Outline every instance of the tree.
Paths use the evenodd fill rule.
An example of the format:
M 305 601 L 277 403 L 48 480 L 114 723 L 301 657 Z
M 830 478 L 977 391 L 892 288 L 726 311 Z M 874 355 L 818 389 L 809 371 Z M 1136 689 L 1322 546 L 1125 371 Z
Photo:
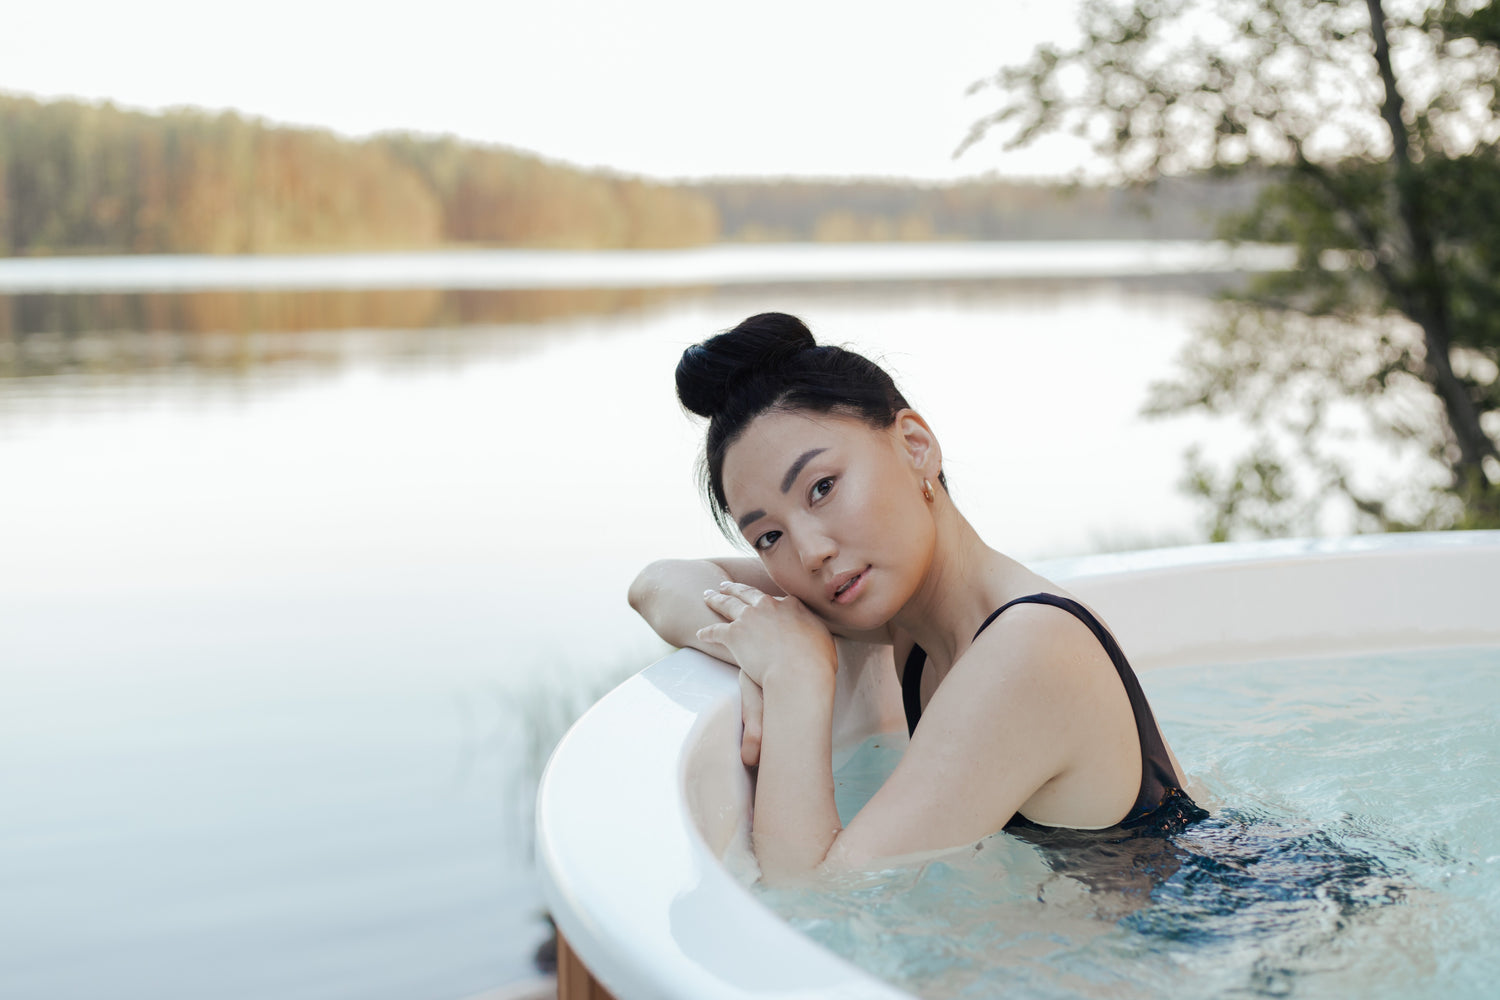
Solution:
M 1155 386 L 1146 412 L 1164 414 L 1195 410 L 1240 417 L 1256 431 L 1251 451 L 1224 469 L 1190 453 L 1186 486 L 1211 503 L 1214 538 L 1314 530 L 1340 515 L 1355 530 L 1500 526 L 1500 78 L 1500 11 L 1468 0 L 1085 0 L 1077 47 L 1041 46 L 1026 64 L 1002 70 L 988 83 L 1002 94 L 998 109 L 976 124 L 965 146 L 998 131 L 1012 148 L 1051 133 L 1070 132 L 1088 137 L 1122 180 L 1148 183 L 1164 175 L 1200 171 L 1263 176 L 1265 185 L 1253 209 L 1225 221 L 1227 237 L 1296 247 L 1294 269 L 1260 277 L 1225 298 L 1221 321 L 1198 332 L 1173 380 Z

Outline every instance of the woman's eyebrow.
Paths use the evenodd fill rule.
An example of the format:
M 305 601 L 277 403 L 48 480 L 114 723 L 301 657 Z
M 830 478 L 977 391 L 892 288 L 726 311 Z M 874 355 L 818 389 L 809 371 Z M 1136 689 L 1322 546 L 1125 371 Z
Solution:
M 825 448 L 815 448 L 805 452 L 794 461 L 788 470 L 781 484 L 781 491 L 784 495 L 790 490 L 797 477 L 809 461 L 814 457 L 828 449 Z
M 781 492 L 784 494 L 788 492 L 799 474 L 810 460 L 828 449 L 816 448 L 807 451 L 800 455 L 792 464 L 788 470 L 781 484 Z M 745 529 L 747 525 L 765 515 L 765 510 L 758 509 L 749 512 L 737 522 L 741 532 Z

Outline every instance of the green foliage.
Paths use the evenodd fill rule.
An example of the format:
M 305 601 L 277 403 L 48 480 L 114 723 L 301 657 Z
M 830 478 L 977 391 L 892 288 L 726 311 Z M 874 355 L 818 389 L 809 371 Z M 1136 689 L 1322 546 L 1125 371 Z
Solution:
M 1087 136 L 1123 180 L 1145 182 L 1186 170 L 1267 177 L 1254 206 L 1225 220 L 1225 234 L 1235 239 L 1295 246 L 1295 269 L 1260 277 L 1227 298 L 1220 319 L 1190 344 L 1176 378 L 1154 388 L 1147 413 L 1168 414 L 1197 409 L 1240 418 L 1255 431 L 1256 446 L 1221 474 L 1192 454 L 1185 487 L 1209 503 L 1208 531 L 1217 538 L 1314 530 L 1342 509 L 1343 523 L 1360 530 L 1500 526 L 1500 83 L 1500 17 L 1488 3 L 1357 0 L 1085 0 L 1081 18 L 1083 41 L 1075 48 L 1042 47 L 1027 64 L 1003 70 L 990 82 L 1004 95 L 999 109 L 975 125 L 970 143 L 998 131 L 1012 147 L 1061 130 Z
M 1291 508 L 1294 491 L 1290 473 L 1271 447 L 1263 442 L 1236 463 L 1227 475 L 1221 475 L 1203 459 L 1199 448 L 1191 448 L 1187 455 L 1187 470 L 1182 483 L 1184 490 L 1207 500 L 1214 511 L 1208 528 L 1209 540 L 1213 542 L 1227 541 L 1235 530 L 1248 526 L 1264 537 L 1273 537 L 1296 533 L 1305 523 L 1306 511 Z

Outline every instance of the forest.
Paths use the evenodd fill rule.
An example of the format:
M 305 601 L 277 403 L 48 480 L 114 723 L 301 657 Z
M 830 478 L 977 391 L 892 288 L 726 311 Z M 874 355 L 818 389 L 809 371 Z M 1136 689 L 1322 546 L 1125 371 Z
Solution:
M 355 140 L 321 130 L 278 126 L 232 113 L 184 109 L 155 114 L 75 101 L 50 101 L 0 94 L 0 255 L 311 252 L 477 246 L 611 249 L 689 246 L 728 241 L 996 240 L 1050 238 L 1194 238 L 1214 235 L 1214 216 L 1251 205 L 1258 185 L 1249 179 L 1171 178 L 1132 190 L 998 179 L 931 185 L 897 180 L 739 180 L 669 183 L 579 168 L 516 150 L 439 137 L 395 133 Z
M 629 177 L 580 170 L 507 149 L 464 144 L 455 140 L 392 134 L 356 141 L 319 130 L 279 127 L 235 114 L 184 110 L 149 114 L 72 101 L 42 102 L 27 97 L 0 96 L 0 253 L 15 255 L 136 252 L 241 253 L 367 249 L 415 249 L 462 245 L 617 248 L 699 244 L 718 238 L 716 210 L 702 195 Z
M 943 185 L 883 180 L 812 181 L 806 180 L 712 182 L 693 186 L 717 208 L 724 241 L 810 241 L 833 242 L 933 240 L 1139 239 L 1207 239 L 1217 235 L 1217 220 L 1226 213 L 1242 212 L 1253 204 L 1262 179 L 1245 175 L 1231 179 L 1206 176 L 1159 178 L 1152 184 L 1126 188 L 996 180 Z

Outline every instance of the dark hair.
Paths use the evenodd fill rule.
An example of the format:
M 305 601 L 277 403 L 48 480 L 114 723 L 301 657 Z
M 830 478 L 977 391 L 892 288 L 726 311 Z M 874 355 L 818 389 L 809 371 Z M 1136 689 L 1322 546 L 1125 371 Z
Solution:
M 859 354 L 837 346 L 817 344 L 808 328 L 796 317 L 781 313 L 763 313 L 685 350 L 676 368 L 677 393 L 684 408 L 709 420 L 701 471 L 704 489 L 716 521 L 725 534 L 736 538 L 722 484 L 723 461 L 728 448 L 756 416 L 774 409 L 848 414 L 881 429 L 894 425 L 898 411 L 909 406 L 890 376 L 879 366 Z

